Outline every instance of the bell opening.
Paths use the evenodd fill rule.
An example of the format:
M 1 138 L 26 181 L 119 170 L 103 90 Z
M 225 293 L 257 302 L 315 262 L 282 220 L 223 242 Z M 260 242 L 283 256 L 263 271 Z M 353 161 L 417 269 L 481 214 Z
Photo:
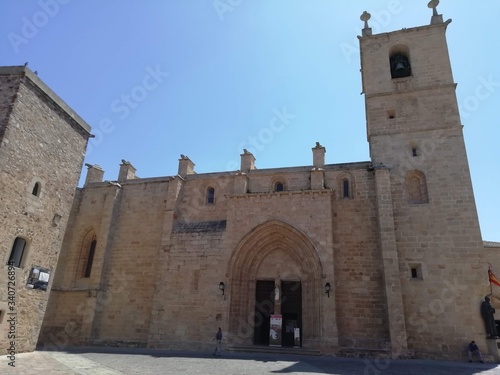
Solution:
M 411 67 L 408 59 L 405 55 L 397 54 L 390 58 L 391 76 L 393 78 L 401 78 L 411 76 Z

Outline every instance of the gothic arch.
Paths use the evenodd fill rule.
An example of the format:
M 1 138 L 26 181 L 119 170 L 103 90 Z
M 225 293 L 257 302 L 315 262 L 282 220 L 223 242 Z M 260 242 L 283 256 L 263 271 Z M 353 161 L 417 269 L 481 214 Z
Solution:
M 89 278 L 93 264 L 96 248 L 97 241 L 97 237 L 96 233 L 94 229 L 87 229 L 85 233 L 81 236 L 81 240 L 79 242 L 81 246 L 79 251 L 77 268 L 75 278 L 76 280 L 84 278 Z
M 302 290 L 304 331 L 303 338 L 306 341 L 320 336 L 320 297 L 322 292 L 321 283 L 324 272 L 322 263 L 312 242 L 306 235 L 296 228 L 282 221 L 273 219 L 257 226 L 244 237 L 238 244 L 229 261 L 227 272 L 230 288 L 229 328 L 233 336 L 235 343 L 246 344 L 251 344 L 253 337 L 253 320 L 255 305 L 255 288 L 257 273 L 261 265 L 270 254 L 276 251 L 280 251 L 286 254 L 289 258 L 300 270 L 299 275 L 292 274 L 285 268 L 280 274 L 280 279 L 285 280 L 302 281 Z
M 354 178 L 352 174 L 348 172 L 343 172 L 338 177 L 338 189 L 339 193 L 338 195 L 338 199 L 353 199 L 355 196 L 355 182 Z
M 282 177 L 284 176 L 276 176 L 270 179 L 269 191 L 274 192 L 282 192 L 288 190 L 287 188 L 287 184 L 285 178 Z M 278 185 L 281 185 L 281 191 L 278 187 Z
M 405 178 L 406 182 L 407 198 L 408 203 L 429 203 L 429 199 L 425 174 L 421 171 L 417 170 L 413 170 L 408 172 L 407 171 Z

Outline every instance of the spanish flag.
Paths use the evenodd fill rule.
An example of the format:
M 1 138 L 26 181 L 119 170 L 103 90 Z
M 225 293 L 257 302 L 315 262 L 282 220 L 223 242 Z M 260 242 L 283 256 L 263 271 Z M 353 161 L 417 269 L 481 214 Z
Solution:
M 489 280 L 489 282 L 498 286 L 500 286 L 500 280 L 495 276 L 491 270 L 488 270 Z

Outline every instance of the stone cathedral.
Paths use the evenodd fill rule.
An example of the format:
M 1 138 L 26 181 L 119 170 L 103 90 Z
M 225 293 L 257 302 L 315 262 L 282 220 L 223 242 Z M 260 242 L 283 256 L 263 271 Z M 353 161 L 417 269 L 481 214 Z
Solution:
M 36 305 L 29 325 L 19 325 L 19 339 L 26 351 L 36 346 L 60 348 L 89 345 L 210 350 L 218 326 L 224 331 L 224 347 L 237 351 L 268 347 L 275 342 L 273 318 L 280 318 L 279 346 L 309 353 L 429 358 L 460 358 L 469 340 L 476 340 L 482 351 L 498 359 L 495 340 L 488 340 L 479 306 L 490 290 L 487 271 L 491 265 L 500 267 L 500 243 L 482 242 L 445 34 L 451 20 L 443 21 L 432 1 L 431 24 L 373 35 L 367 11 L 360 17 L 365 24 L 359 37 L 370 161 L 326 165 L 325 161 L 327 138 L 312 146 L 311 165 L 257 170 L 253 154 L 243 149 L 239 171 L 196 174 L 191 158 L 181 155 L 176 176 L 138 178 L 131 162 L 122 160 L 117 180 L 104 180 L 104 170 L 88 163 L 84 187 L 72 191 L 30 171 L 14 179 L 2 161 L 0 189 L 23 186 L 16 196 L 18 208 L 15 216 L 5 220 L 8 201 L 2 198 L 0 254 L 3 258 L 2 282 L 7 279 L 7 263 L 15 262 L 20 320 Z M 89 127 L 58 99 L 47 99 L 49 90 L 29 72 L 29 88 L 48 104 L 34 109 L 55 113 L 67 122 L 58 124 L 82 151 L 66 163 L 59 176 L 67 172 L 75 189 Z M 19 126 L 30 136 L 32 124 L 22 114 L 27 96 L 18 94 L 12 101 L 16 118 L 9 117 L 5 106 L 0 107 L 0 158 L 21 157 L 12 148 Z M 7 319 L 7 288 L 1 288 L 0 299 L 4 327 Z M 1 71 L 2 94 L 16 73 Z M 53 171 L 63 162 L 57 158 L 44 164 Z M 500 309 L 500 299 L 493 295 L 492 303 Z M 50 209 L 56 200 L 63 208 Z

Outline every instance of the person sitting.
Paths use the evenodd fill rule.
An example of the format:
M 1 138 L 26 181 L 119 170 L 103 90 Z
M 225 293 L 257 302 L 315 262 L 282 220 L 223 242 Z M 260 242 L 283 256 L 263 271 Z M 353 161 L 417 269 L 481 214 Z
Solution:
M 472 341 L 468 344 L 467 349 L 469 358 L 469 362 L 472 362 L 472 356 L 473 354 L 478 355 L 479 358 L 481 363 L 483 363 L 483 360 L 482 355 L 475 341 Z

